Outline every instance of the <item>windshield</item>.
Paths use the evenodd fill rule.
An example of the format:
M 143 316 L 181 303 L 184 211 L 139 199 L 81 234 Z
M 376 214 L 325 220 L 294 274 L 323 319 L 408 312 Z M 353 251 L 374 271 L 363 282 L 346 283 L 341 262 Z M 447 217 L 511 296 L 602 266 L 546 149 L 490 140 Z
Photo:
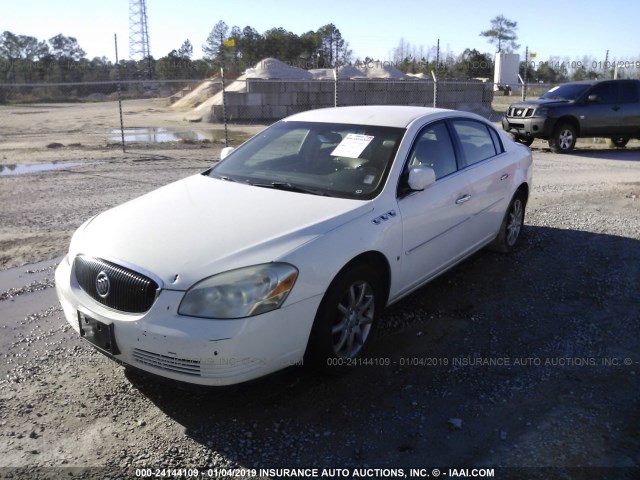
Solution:
M 275 188 L 302 193 L 348 198 L 373 199 L 381 190 L 400 142 L 405 130 L 400 128 L 344 124 L 281 121 L 270 127 L 231 153 L 227 158 L 212 169 L 209 176 L 223 180 L 241 182 L 261 187 Z
M 574 100 L 588 89 L 592 85 L 586 84 L 567 84 L 563 85 L 557 86 L 551 89 L 540 97 L 542 99 L 559 99 Z

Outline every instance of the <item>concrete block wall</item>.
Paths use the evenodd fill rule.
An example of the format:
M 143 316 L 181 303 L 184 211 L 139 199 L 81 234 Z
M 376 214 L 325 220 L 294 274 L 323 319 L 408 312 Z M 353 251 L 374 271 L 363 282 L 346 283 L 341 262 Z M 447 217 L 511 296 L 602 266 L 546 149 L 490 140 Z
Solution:
M 228 120 L 233 121 L 276 120 L 301 111 L 334 106 L 335 96 L 335 82 L 325 80 L 306 80 L 302 81 L 247 79 L 245 91 L 240 92 L 236 91 L 226 93 L 226 112 Z M 419 80 L 366 80 L 339 80 L 338 85 L 338 105 L 398 105 L 433 106 L 434 82 Z M 451 82 L 439 81 L 438 86 L 438 107 L 473 111 L 480 114 L 487 114 L 490 110 L 493 93 L 491 84 L 479 82 Z M 214 105 L 212 109 L 212 121 L 220 121 L 223 117 L 223 105 Z

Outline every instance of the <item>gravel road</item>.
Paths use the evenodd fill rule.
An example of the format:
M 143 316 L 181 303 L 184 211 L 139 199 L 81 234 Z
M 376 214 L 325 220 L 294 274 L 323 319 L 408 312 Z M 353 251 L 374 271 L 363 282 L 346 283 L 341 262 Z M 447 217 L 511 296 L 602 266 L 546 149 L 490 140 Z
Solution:
M 640 150 L 592 149 L 565 156 L 534 147 L 534 181 L 521 248 L 509 256 L 483 251 L 385 311 L 372 355 L 377 365 L 360 366 L 341 377 L 319 377 L 297 366 L 249 384 L 213 390 L 186 389 L 136 376 L 95 352 L 65 323 L 53 289 L 53 268 L 65 250 L 72 231 L 89 216 L 166 183 L 206 169 L 212 151 L 195 148 L 105 157 L 102 163 L 48 173 L 0 177 L 1 270 L 0 277 L 0 340 L 2 356 L 0 388 L 0 478 L 138 478 L 135 468 L 197 468 L 224 476 L 223 469 L 345 468 L 354 479 L 359 469 L 401 469 L 407 478 L 430 475 L 435 467 L 451 477 L 461 468 L 495 468 L 495 478 L 640 478 L 640 291 Z M 256 476 L 281 477 L 283 472 L 257 472 Z M 386 471 L 363 470 L 383 478 Z M 419 474 L 409 468 L 429 469 Z

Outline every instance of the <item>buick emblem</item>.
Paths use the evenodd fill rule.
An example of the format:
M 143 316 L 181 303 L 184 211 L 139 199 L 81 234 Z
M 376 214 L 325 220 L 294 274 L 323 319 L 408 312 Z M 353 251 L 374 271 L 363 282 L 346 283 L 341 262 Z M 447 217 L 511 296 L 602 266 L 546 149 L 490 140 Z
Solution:
M 96 278 L 96 291 L 98 295 L 102 298 L 106 298 L 109 294 L 110 290 L 110 280 L 105 271 L 101 271 Z

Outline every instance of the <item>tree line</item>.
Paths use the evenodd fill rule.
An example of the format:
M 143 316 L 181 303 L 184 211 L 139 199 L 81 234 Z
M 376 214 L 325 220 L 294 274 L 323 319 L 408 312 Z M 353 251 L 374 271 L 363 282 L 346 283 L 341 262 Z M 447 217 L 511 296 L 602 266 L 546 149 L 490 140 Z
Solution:
M 242 30 L 236 26 L 230 28 L 221 20 L 213 28 L 202 48 L 205 56 L 200 59 L 193 59 L 193 46 L 187 38 L 180 47 L 158 59 L 150 58 L 138 60 L 124 59 L 119 62 L 121 80 L 159 79 L 203 79 L 220 73 L 220 68 L 224 63 L 228 75 L 236 76 L 266 57 L 273 57 L 287 63 L 305 68 L 329 68 L 350 62 L 352 53 L 338 28 L 332 23 L 315 30 L 298 35 L 283 28 L 273 28 L 261 34 L 249 25 Z M 76 38 L 60 34 L 47 40 L 40 40 L 34 37 L 6 31 L 0 35 L 0 83 L 53 83 L 109 81 L 116 79 L 116 65 L 106 57 L 87 58 Z
M 448 51 L 442 52 L 435 47 L 413 47 L 403 39 L 390 53 L 388 62 L 370 58 L 355 58 L 348 42 L 334 24 L 327 24 L 315 30 L 298 35 L 281 27 L 273 28 L 261 33 L 252 27 L 230 27 L 223 21 L 218 21 L 213 27 L 203 46 L 204 58 L 193 59 L 193 46 L 188 39 L 163 57 L 136 60 L 124 59 L 117 65 L 106 57 L 88 58 L 76 38 L 59 34 L 47 40 L 5 31 L 0 36 L 0 84 L 112 82 L 119 78 L 123 80 L 197 80 L 219 75 L 222 65 L 229 77 L 237 76 L 266 57 L 273 57 L 291 65 L 306 69 L 338 67 L 344 65 L 367 66 L 377 63 L 389 64 L 406 73 L 436 73 L 439 79 L 493 78 L 493 55 L 469 48 L 458 55 Z M 554 56 L 546 62 L 521 62 L 520 74 L 524 77 L 525 68 L 530 82 L 559 83 L 603 76 L 610 73 L 589 56 L 574 62 Z M 511 51 L 517 49 L 515 30 L 518 24 L 498 15 L 491 22 L 491 29 L 479 33 L 501 51 Z M 78 97 L 96 91 L 90 86 L 79 86 L 75 90 Z M 5 101 L 11 96 L 8 88 L 0 88 L 0 101 Z M 114 84 L 104 86 L 101 92 L 108 94 L 116 90 Z

